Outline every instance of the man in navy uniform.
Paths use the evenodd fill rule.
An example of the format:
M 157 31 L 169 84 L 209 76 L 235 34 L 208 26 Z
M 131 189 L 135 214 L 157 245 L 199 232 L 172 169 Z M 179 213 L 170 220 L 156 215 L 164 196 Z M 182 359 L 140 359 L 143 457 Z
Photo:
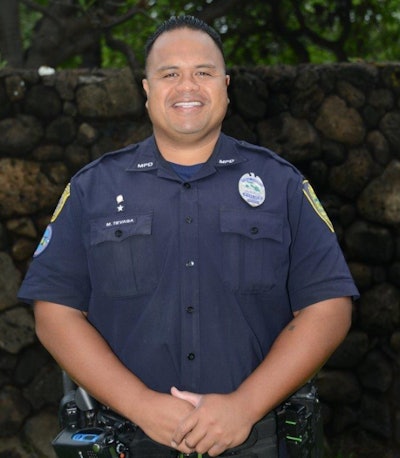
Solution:
M 19 292 L 20 299 L 33 303 L 38 337 L 70 377 L 99 401 L 138 425 L 137 436 L 131 445 L 132 456 L 161 458 L 189 454 L 275 457 L 279 454 L 274 409 L 316 373 L 345 337 L 351 323 L 352 298 L 358 295 L 330 222 L 311 187 L 298 170 L 270 151 L 221 134 L 221 126 L 229 102 L 227 91 L 230 79 L 226 72 L 222 46 L 218 33 L 196 18 L 185 16 L 166 20 L 149 40 L 146 49 L 146 76 L 142 83 L 147 96 L 146 106 L 153 125 L 153 135 L 142 142 L 101 157 L 78 172 L 64 191 Z

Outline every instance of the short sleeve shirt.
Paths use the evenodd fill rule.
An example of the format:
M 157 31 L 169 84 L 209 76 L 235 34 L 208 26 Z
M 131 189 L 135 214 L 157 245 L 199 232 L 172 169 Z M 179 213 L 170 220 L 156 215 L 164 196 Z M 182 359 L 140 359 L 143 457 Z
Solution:
M 73 177 L 63 194 L 35 255 L 19 293 L 20 299 L 30 302 L 37 300 L 50 301 L 87 312 L 88 319 L 102 335 L 123 363 L 152 389 L 167 393 L 171 386 L 200 393 L 227 393 L 235 389 L 263 360 L 277 336 L 293 317 L 293 312 L 320 301 L 340 296 L 357 296 L 357 292 L 331 224 L 309 184 L 297 169 L 269 150 L 246 143 L 221 134 L 212 156 L 189 180 L 183 180 L 161 156 L 153 138 L 106 155 L 85 167 Z

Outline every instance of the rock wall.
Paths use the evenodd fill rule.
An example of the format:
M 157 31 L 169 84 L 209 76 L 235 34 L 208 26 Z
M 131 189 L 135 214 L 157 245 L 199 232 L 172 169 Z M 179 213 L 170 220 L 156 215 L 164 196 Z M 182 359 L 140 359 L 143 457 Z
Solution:
M 331 358 L 317 377 L 323 409 L 328 454 L 358 457 L 399 457 L 400 443 L 400 236 L 400 64 L 377 65 L 356 63 L 318 66 L 237 68 L 231 69 L 230 106 L 224 125 L 225 133 L 271 148 L 296 165 L 312 182 L 332 221 L 362 296 L 354 308 L 352 328 L 345 342 Z M 15 71 L 0 72 L 0 455 L 18 457 L 54 457 L 49 441 L 57 432 L 57 410 L 62 391 L 60 372 L 52 359 L 36 340 L 31 309 L 16 300 L 16 292 L 35 248 L 63 189 L 72 174 L 89 161 L 108 151 L 139 140 L 150 134 L 151 128 L 144 109 L 144 99 L 140 84 L 141 75 L 131 75 L 128 70 L 98 71 L 64 71 L 41 76 L 37 71 Z

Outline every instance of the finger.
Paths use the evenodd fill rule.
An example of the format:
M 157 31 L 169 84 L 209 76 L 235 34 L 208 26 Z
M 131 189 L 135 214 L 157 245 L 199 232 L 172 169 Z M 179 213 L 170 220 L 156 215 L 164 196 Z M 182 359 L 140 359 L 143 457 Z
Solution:
M 203 454 L 207 453 L 211 456 L 217 456 L 224 452 L 228 447 L 221 444 L 217 442 L 209 436 L 205 435 L 195 446 L 195 449 L 198 453 Z M 192 445 L 194 441 L 191 436 L 187 441 L 185 437 L 185 442 L 186 442 Z
M 213 457 L 218 456 L 224 452 L 225 452 L 226 448 L 222 447 L 218 444 L 214 444 L 208 451 L 203 451 L 200 453 L 205 453 L 207 452 L 210 457 Z
M 203 443 L 207 433 L 206 431 L 200 431 L 198 428 L 193 431 L 192 431 L 187 435 L 185 437 L 183 441 L 188 448 L 199 451 L 198 450 L 198 446 L 202 441 Z M 209 448 L 208 446 L 207 449 Z
M 183 442 L 186 437 L 193 429 L 197 425 L 197 421 L 198 421 L 197 417 L 193 415 L 190 415 L 180 423 L 176 429 L 172 436 L 172 443 L 179 445 Z
M 177 387 L 172 387 L 171 389 L 171 393 L 173 396 L 186 401 L 190 403 L 195 407 L 196 407 L 200 404 L 202 397 L 202 395 L 195 393 L 194 393 L 187 391 L 181 391 L 176 388 Z
M 184 441 L 180 444 L 176 444 L 173 440 L 171 443 L 171 447 L 172 447 L 180 452 L 184 454 L 190 454 L 196 451 L 194 450 L 196 449 L 191 448 L 186 445 Z

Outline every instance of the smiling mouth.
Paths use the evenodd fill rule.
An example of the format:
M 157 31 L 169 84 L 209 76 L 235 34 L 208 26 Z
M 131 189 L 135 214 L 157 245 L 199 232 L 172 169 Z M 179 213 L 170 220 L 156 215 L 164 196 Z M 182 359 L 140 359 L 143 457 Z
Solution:
M 174 104 L 174 107 L 183 108 L 190 108 L 202 106 L 202 103 L 197 101 L 190 101 L 188 102 L 178 102 Z

